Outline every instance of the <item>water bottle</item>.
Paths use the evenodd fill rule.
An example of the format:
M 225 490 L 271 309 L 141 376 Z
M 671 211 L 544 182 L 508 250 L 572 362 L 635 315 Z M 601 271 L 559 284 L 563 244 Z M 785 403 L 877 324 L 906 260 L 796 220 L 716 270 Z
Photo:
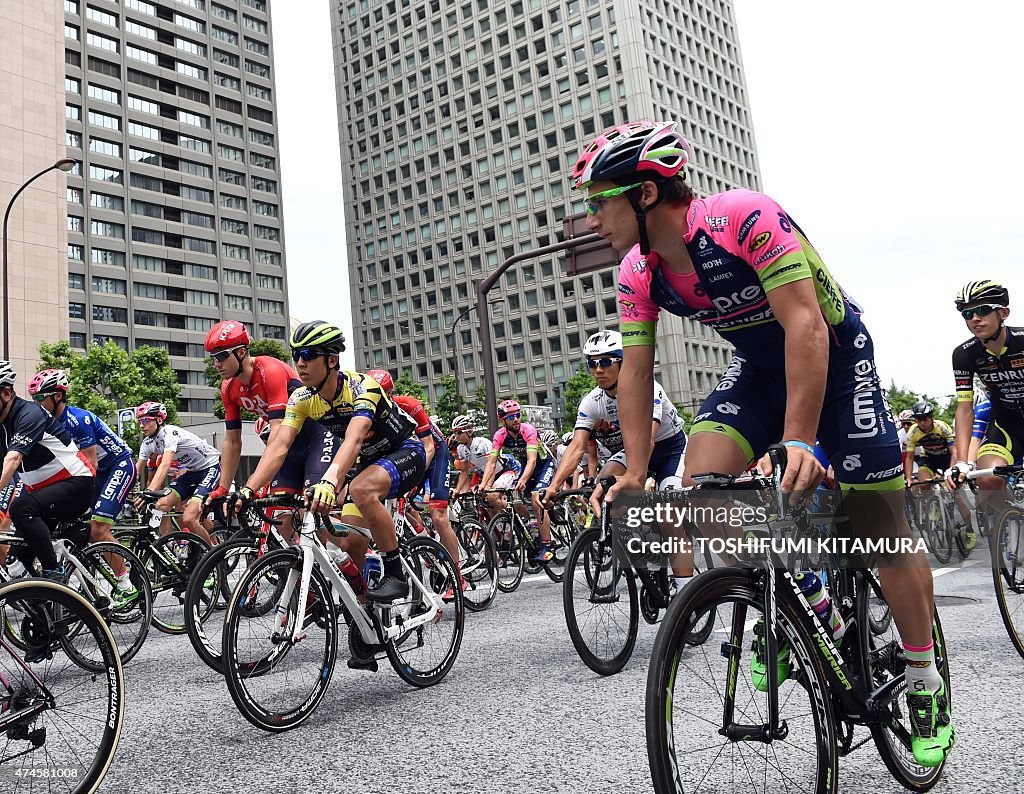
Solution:
M 374 551 L 369 551 L 366 556 L 363 568 L 363 577 L 367 588 L 373 588 L 379 582 L 383 575 L 383 565 L 382 560 L 378 553 Z
M 343 550 L 331 544 L 327 548 L 329 557 L 348 582 L 357 596 L 365 592 L 365 586 L 362 575 L 349 554 Z
M 846 630 L 845 622 L 837 609 L 833 609 L 829 595 L 817 575 L 811 571 L 801 571 L 796 574 L 795 578 L 802 592 L 810 605 L 824 625 L 830 627 L 833 640 L 838 644 Z

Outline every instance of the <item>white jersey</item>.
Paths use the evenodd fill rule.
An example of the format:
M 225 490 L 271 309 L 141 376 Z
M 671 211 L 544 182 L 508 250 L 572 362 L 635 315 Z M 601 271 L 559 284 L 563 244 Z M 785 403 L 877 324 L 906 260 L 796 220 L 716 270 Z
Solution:
M 584 429 L 588 431 L 601 448 L 612 454 L 620 452 L 624 449 L 619 421 L 617 397 L 609 395 L 599 386 L 586 395 L 580 403 L 575 426 L 576 430 Z M 669 400 L 660 384 L 655 382 L 651 420 L 659 423 L 655 443 L 674 437 L 684 432 L 684 425 L 675 408 L 674 404 Z
M 218 464 L 220 460 L 220 453 L 207 442 L 189 431 L 174 425 L 164 424 L 154 436 L 143 438 L 140 448 L 140 460 L 145 462 L 151 457 L 161 456 L 166 452 L 171 453 L 180 467 L 188 471 L 202 471 Z
M 902 427 L 898 427 L 898 439 L 900 443 L 901 452 L 905 454 L 907 450 L 908 434 Z

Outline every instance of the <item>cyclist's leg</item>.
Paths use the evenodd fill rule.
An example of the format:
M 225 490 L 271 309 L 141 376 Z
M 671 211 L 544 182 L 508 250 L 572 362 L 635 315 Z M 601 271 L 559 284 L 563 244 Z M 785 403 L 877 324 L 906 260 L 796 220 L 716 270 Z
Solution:
M 448 513 L 449 491 L 447 473 L 449 469 L 450 455 L 447 445 L 441 443 L 437 448 L 427 473 L 427 478 L 431 484 L 428 505 L 432 523 L 437 530 L 442 544 L 455 562 L 457 569 L 459 568 L 459 542 L 451 526 Z
M 538 520 L 538 527 L 542 548 L 538 553 L 538 558 L 543 557 L 545 562 L 555 555 L 549 551 L 550 541 L 550 516 L 541 503 L 540 498 L 552 481 L 554 473 L 554 467 L 552 458 L 547 458 L 544 462 L 539 462 L 537 470 L 526 487 L 525 492 L 531 494 L 531 502 Z
M 96 478 L 96 499 L 90 518 L 90 542 L 117 542 L 111 531 L 111 527 L 117 519 L 136 480 L 136 472 L 134 462 L 129 456 L 118 461 L 112 467 Z M 122 578 L 125 572 L 123 556 L 118 555 L 108 555 L 107 559 L 118 578 Z
M 658 491 L 681 488 L 685 465 L 686 436 L 681 433 L 674 437 L 655 444 L 648 467 L 654 473 Z M 683 534 L 691 542 L 684 547 L 685 550 L 673 556 L 671 564 L 677 591 L 681 590 L 693 576 L 694 569 L 692 539 L 684 529 Z
M 1024 454 L 1024 426 L 994 420 L 989 423 L 984 440 L 978 451 L 978 468 L 983 469 L 1020 462 Z M 996 476 L 980 477 L 977 482 L 979 487 L 977 494 L 980 507 L 996 514 L 1008 507 L 1012 500 L 1012 495 L 1007 486 L 1007 478 Z
M 187 499 L 182 498 L 184 504 L 182 518 L 182 527 L 197 535 L 212 546 L 212 538 L 202 522 L 202 506 L 208 495 L 219 485 L 220 475 L 220 465 L 217 463 L 199 474 L 203 475 L 196 484 L 192 493 Z
M 25 490 L 12 501 L 10 514 L 19 535 L 25 539 L 31 553 L 40 560 L 44 573 L 57 571 L 58 563 L 52 543 L 50 526 L 62 521 L 69 521 L 80 517 L 88 507 L 92 498 L 94 477 L 72 477 L 34 491 Z M 32 561 L 31 557 L 21 560 L 29 569 Z

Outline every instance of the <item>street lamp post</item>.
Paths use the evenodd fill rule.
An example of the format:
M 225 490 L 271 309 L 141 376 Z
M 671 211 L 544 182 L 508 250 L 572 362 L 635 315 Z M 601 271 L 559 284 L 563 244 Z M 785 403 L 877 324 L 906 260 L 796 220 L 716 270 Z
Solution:
M 2 263 L 3 315 L 3 356 L 5 360 L 10 360 L 9 331 L 9 319 L 10 311 L 8 275 L 8 222 L 11 211 L 18 197 L 32 182 L 53 170 L 68 172 L 73 168 L 77 161 L 70 158 L 62 158 L 50 166 L 34 175 L 20 186 L 8 203 L 4 213 L 2 232 Z

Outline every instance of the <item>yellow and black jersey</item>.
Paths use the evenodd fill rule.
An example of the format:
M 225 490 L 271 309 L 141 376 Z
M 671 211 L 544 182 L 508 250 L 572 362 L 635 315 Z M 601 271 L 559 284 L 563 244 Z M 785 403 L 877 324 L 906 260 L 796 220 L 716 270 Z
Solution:
M 913 454 L 919 446 L 927 456 L 941 456 L 949 454 L 955 438 L 953 430 L 945 421 L 935 419 L 932 429 L 928 432 L 923 431 L 919 425 L 915 424 L 909 432 L 906 447 L 908 452 Z
M 416 426 L 414 420 L 385 395 L 377 381 L 363 373 L 339 371 L 337 394 L 329 401 L 308 387 L 299 388 L 290 395 L 282 424 L 299 430 L 307 419 L 318 422 L 338 438 L 343 438 L 351 420 L 356 417 L 364 417 L 372 420 L 372 425 L 363 442 L 360 452 L 361 458 L 372 460 L 396 449 L 411 436 Z

